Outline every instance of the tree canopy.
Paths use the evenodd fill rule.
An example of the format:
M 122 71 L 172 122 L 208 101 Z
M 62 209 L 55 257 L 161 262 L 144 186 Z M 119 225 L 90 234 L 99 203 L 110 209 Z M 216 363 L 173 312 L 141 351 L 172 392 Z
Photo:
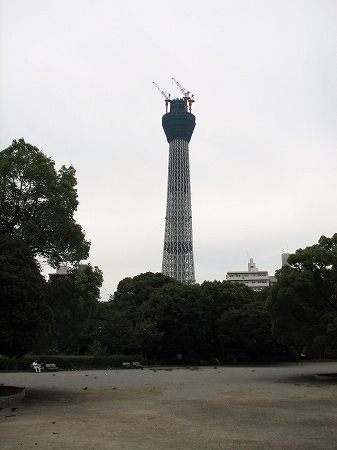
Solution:
M 150 320 L 155 324 L 156 330 L 153 334 L 152 342 L 161 348 L 161 354 L 165 357 L 176 357 L 177 353 L 185 356 L 200 353 L 203 341 L 203 319 L 200 304 L 200 287 L 197 283 L 195 285 L 178 282 L 166 284 L 154 290 L 151 294 L 148 301 L 144 303 L 142 309 L 145 322 Z
M 233 283 L 226 281 L 205 282 L 201 284 L 186 285 L 159 273 L 155 274 L 149 272 L 121 280 L 110 302 L 102 307 L 108 312 L 100 318 L 102 328 L 101 339 L 104 347 L 115 348 L 119 345 L 124 351 L 134 351 L 141 348 L 145 359 L 147 354 L 156 360 L 173 360 L 179 354 L 186 358 L 208 358 L 224 356 L 226 347 L 233 347 L 248 351 L 255 356 L 270 349 L 272 340 L 270 315 L 265 307 L 265 299 L 257 298 L 254 292 L 242 283 Z
M 0 350 L 0 354 L 12 357 L 22 355 L 31 350 L 36 343 L 47 335 L 50 329 L 51 312 L 45 301 L 45 294 L 46 282 L 40 271 L 30 248 L 21 240 L 14 236 L 0 235 Z
M 46 292 L 46 300 L 53 314 L 52 321 L 52 329 L 48 338 L 45 342 L 45 348 L 49 351 L 52 349 L 66 353 L 77 352 L 82 347 L 86 340 L 91 318 L 95 315 L 100 295 L 100 288 L 103 282 L 103 277 L 102 273 L 98 267 L 92 267 L 89 263 L 84 269 L 76 267 L 70 270 L 67 275 L 60 275 L 54 274 L 48 284 Z
M 151 293 L 156 289 L 166 284 L 175 284 L 179 283 L 177 280 L 159 273 L 146 272 L 138 275 L 132 278 L 129 277 L 125 278 L 118 283 L 117 289 L 114 294 L 113 299 L 117 304 L 131 305 L 138 306 L 148 300 Z
M 43 258 L 53 267 L 66 262 L 73 264 L 88 257 L 90 242 L 85 239 L 85 234 L 81 226 L 77 224 L 73 216 L 78 206 L 75 171 L 73 166 L 66 167 L 62 166 L 58 173 L 55 169 L 55 163 L 37 148 L 27 143 L 23 139 L 19 139 L 6 149 L 0 152 L 0 233 L 20 238 L 30 247 L 34 255 L 38 255 Z
M 337 233 L 330 238 L 323 236 L 319 239 L 318 244 L 298 250 L 288 258 L 288 264 L 277 272 L 277 283 L 272 287 L 269 302 L 269 307 L 273 320 L 273 330 L 283 344 L 297 346 L 305 349 L 305 353 L 317 355 L 326 354 L 330 356 L 337 356 Z

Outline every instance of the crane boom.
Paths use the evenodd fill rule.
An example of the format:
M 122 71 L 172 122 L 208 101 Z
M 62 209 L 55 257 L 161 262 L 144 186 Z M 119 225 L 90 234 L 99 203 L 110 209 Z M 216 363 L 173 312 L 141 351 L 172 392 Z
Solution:
M 190 92 L 185 89 L 179 82 L 175 80 L 176 79 L 172 77 L 172 79 L 176 84 L 177 86 L 184 95 L 185 96 L 189 96 Z
M 183 96 L 185 106 L 185 110 L 191 112 L 192 107 L 192 103 L 196 100 L 194 100 L 194 95 L 192 94 L 187 90 L 177 81 L 172 76 L 172 79 L 175 83 L 179 89 L 183 94 L 184 98 Z
M 166 113 L 168 112 L 168 104 L 171 100 L 170 98 L 171 96 L 172 95 L 164 91 L 154 82 L 153 83 L 160 92 L 165 99 Z

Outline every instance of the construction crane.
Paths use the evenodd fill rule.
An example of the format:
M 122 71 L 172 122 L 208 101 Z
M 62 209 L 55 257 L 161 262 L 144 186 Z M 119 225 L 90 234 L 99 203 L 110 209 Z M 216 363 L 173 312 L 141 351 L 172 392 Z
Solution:
M 194 95 L 192 94 L 188 91 L 178 82 L 172 77 L 172 79 L 175 83 L 179 89 L 183 94 L 184 103 L 185 107 L 185 111 L 187 111 L 191 112 L 192 107 L 192 103 L 196 100 L 194 100 Z
M 161 89 L 154 81 L 153 83 L 157 88 L 165 99 L 166 113 L 168 113 L 168 105 L 171 101 L 170 96 L 171 98 L 171 94 L 169 94 Z

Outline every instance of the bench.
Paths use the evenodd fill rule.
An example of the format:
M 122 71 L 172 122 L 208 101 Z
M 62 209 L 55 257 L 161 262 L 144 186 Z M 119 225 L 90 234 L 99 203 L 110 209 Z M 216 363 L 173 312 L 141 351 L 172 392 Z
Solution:
M 136 368 L 143 368 L 143 365 L 139 362 L 133 362 L 133 366 Z
M 130 362 L 122 362 L 123 367 L 126 368 L 130 368 Z
M 49 371 L 58 371 L 58 366 L 57 368 L 56 364 L 45 364 L 45 369 Z

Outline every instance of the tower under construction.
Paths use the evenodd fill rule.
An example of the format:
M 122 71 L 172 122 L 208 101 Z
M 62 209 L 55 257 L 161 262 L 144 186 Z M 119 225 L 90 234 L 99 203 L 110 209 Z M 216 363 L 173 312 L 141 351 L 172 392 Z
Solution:
M 169 94 L 163 91 L 156 85 L 165 98 L 166 112 L 162 118 L 162 123 L 169 146 L 168 180 L 167 189 L 167 199 L 162 270 L 163 274 L 174 278 L 184 283 L 195 283 L 193 247 L 190 178 L 189 155 L 189 143 L 195 127 L 195 117 L 191 112 L 192 103 L 194 102 L 193 95 L 182 87 L 177 81 L 173 79 L 176 84 L 183 94 L 183 98 L 171 99 Z

